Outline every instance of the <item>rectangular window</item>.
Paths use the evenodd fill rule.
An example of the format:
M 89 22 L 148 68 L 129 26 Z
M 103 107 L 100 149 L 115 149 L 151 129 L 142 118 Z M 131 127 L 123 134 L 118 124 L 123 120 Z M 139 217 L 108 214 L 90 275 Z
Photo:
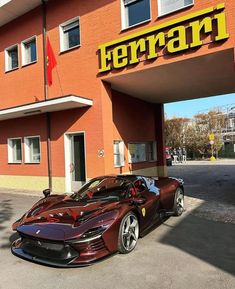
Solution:
M 124 166 L 125 162 L 124 161 L 124 142 L 122 141 L 114 141 L 114 165 L 115 167 L 119 167 Z
M 60 48 L 61 52 L 80 46 L 80 24 L 79 17 L 77 17 L 64 23 L 60 25 Z
M 22 42 L 22 65 L 25 65 L 36 62 L 37 60 L 37 51 L 36 42 L 36 38 L 35 36 Z
M 5 71 L 9 71 L 18 68 L 19 63 L 18 62 L 18 45 L 15 45 L 10 47 L 5 50 Z
M 40 163 L 41 156 L 40 151 L 40 137 L 36 136 L 32 136 L 34 137 L 26 137 L 24 138 L 25 152 L 25 162 L 28 163 Z
M 129 159 L 129 163 L 135 163 L 147 161 L 156 161 L 157 159 L 157 157 L 156 142 L 147 142 L 145 143 L 129 143 L 128 145 Z
M 150 10 L 150 0 L 121 0 L 122 6 L 122 29 L 123 29 L 142 23 L 151 19 Z
M 147 157 L 148 161 L 153 161 L 157 160 L 156 147 L 156 142 L 148 142 L 147 145 Z
M 162 16 L 176 11 L 193 5 L 194 4 L 194 0 L 158 0 L 158 6 L 159 16 Z
M 231 118 L 229 119 L 228 120 L 228 127 L 230 128 L 234 128 L 235 126 L 235 118 Z
M 11 138 L 13 139 L 8 139 L 8 163 L 21 163 L 22 161 L 22 139 L 20 138 Z
M 142 162 L 147 160 L 146 151 L 146 143 L 129 143 L 128 145 L 129 159 L 129 163 L 133 163 Z

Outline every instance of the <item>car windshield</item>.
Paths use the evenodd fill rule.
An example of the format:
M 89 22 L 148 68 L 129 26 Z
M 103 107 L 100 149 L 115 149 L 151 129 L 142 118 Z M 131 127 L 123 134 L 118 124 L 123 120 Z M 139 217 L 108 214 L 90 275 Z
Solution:
M 107 177 L 105 178 L 97 178 L 90 181 L 83 186 L 79 191 L 74 194 L 74 199 L 79 200 L 83 200 L 89 202 L 97 201 L 102 200 L 111 200 L 118 201 L 121 199 L 125 198 L 127 195 L 128 190 L 131 184 L 132 183 L 128 180 L 122 178 L 116 177 Z

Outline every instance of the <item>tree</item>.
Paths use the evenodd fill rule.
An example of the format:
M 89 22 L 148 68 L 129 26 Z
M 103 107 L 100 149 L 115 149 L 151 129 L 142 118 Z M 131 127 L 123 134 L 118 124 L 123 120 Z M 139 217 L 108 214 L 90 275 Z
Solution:
M 189 120 L 188 118 L 178 118 L 174 117 L 174 118 L 166 120 L 165 123 L 165 129 L 166 145 L 169 146 L 176 148 L 177 147 L 182 147 L 185 141 L 185 131 L 188 124 Z
M 207 113 L 203 113 L 195 115 L 193 119 L 190 120 L 186 118 L 174 118 L 166 120 L 165 125 L 166 131 L 166 145 L 174 147 L 180 147 L 185 146 L 189 155 L 190 154 L 193 158 L 198 157 L 204 158 L 205 157 L 209 157 L 212 153 L 212 147 L 209 143 L 209 136 L 212 132 L 215 135 L 213 148 L 216 155 L 222 146 L 222 140 L 221 131 L 224 126 L 225 122 L 225 118 L 223 114 L 219 111 L 210 111 Z

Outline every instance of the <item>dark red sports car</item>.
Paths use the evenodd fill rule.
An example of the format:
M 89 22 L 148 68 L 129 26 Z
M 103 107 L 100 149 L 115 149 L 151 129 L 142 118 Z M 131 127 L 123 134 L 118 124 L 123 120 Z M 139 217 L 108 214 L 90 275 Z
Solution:
M 109 255 L 116 252 L 129 253 L 135 248 L 139 237 L 143 236 L 167 217 L 173 215 L 181 215 L 184 209 L 184 196 L 183 181 L 172 178 L 158 178 L 129 175 L 121 175 L 119 176 L 104 176 L 93 179 L 86 184 L 76 193 L 69 195 L 50 195 L 48 191 L 44 191 L 45 198 L 39 201 L 20 219 L 13 224 L 13 230 L 17 230 L 21 237 L 12 244 L 13 254 L 32 261 L 59 267 L 71 267 L 88 265 Z

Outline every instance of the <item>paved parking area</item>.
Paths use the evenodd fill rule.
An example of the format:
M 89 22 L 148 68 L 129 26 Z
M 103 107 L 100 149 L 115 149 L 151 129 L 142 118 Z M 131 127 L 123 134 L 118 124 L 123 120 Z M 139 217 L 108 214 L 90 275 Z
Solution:
M 169 168 L 170 175 L 183 177 L 185 181 L 187 211 L 179 218 L 172 217 L 163 224 L 139 241 L 136 250 L 128 255 L 117 254 L 101 262 L 89 267 L 70 269 L 58 269 L 35 264 L 20 259 L 12 255 L 10 251 L 10 244 L 16 236 L 11 230 L 10 224 L 24 213 L 39 197 L 15 194 L 17 192 L 0 193 L 0 289 L 63 289 L 67 288 L 74 289 L 117 289 L 121 288 L 128 289 L 143 288 L 180 289 L 184 288 L 197 289 L 230 289 L 235 288 L 235 225 L 233 221 L 233 214 L 235 207 L 235 162 L 228 165 L 226 163 L 217 165 L 206 163 L 179 165 Z M 222 209 L 217 217 L 215 210 L 216 206 Z M 223 218 L 225 211 L 228 216 Z
M 190 161 L 185 164 L 178 164 L 168 168 L 168 172 L 170 176 L 182 177 L 185 181 L 186 199 L 186 204 L 187 208 L 192 214 L 216 221 L 221 221 L 235 224 L 235 160 L 220 160 L 215 162 L 205 161 Z

